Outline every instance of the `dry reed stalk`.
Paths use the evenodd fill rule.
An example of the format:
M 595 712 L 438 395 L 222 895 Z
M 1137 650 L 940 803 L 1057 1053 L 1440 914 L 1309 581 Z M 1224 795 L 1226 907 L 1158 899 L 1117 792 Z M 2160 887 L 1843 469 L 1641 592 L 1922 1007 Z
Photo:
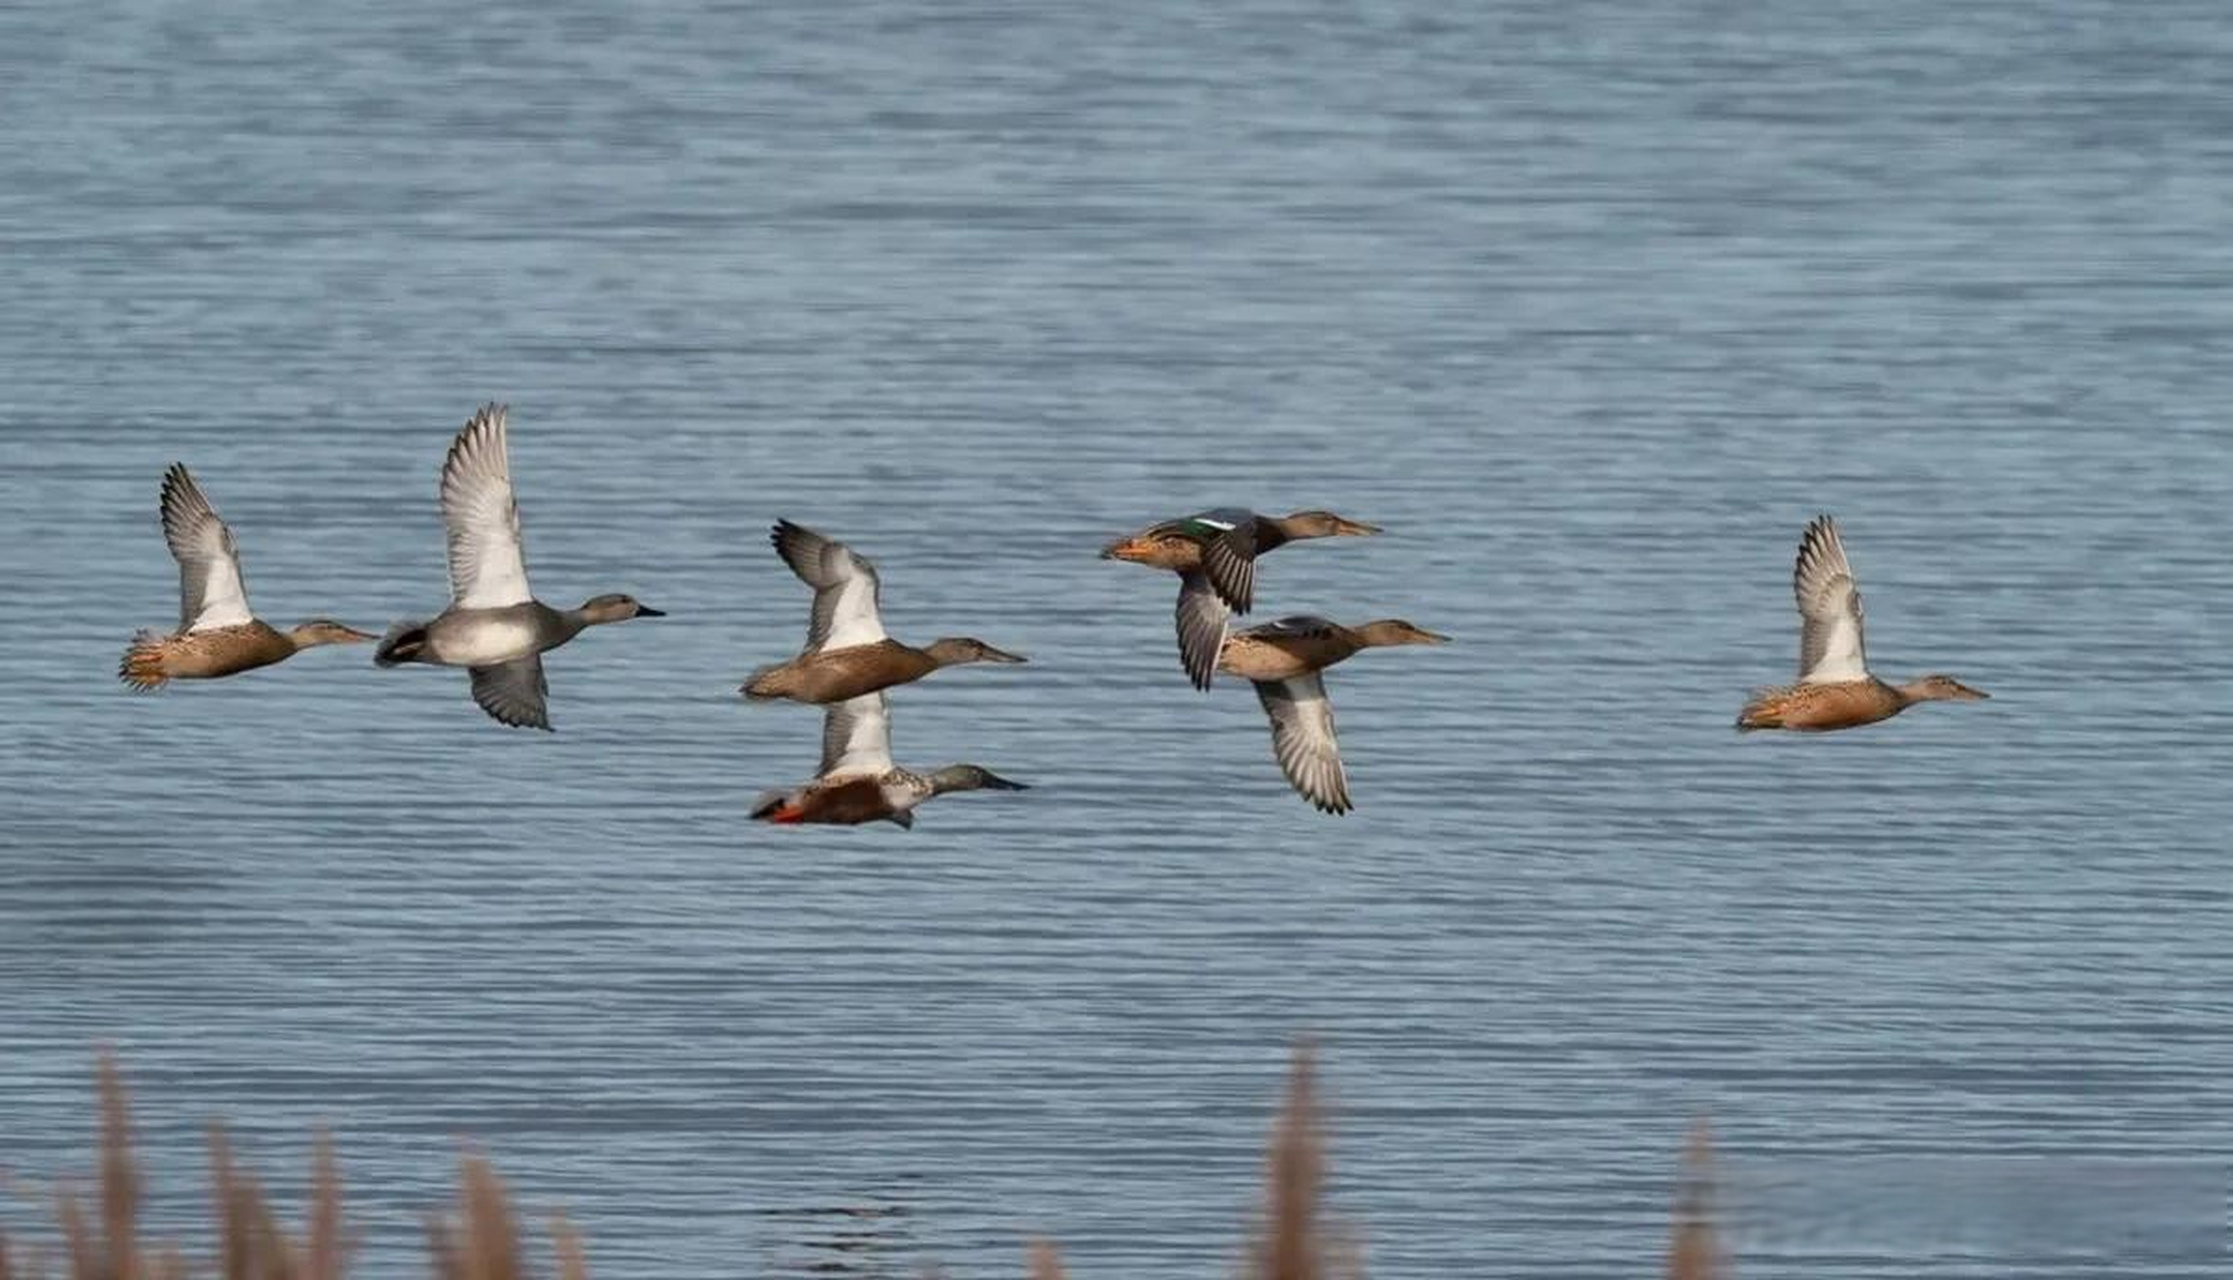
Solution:
M 100 1131 L 101 1162 L 100 1175 L 104 1275 L 111 1280 L 134 1280 L 141 1275 L 136 1235 L 137 1213 L 142 1181 L 132 1154 L 132 1138 L 126 1094 L 111 1051 L 103 1047 L 98 1056 L 96 1070 Z
M 549 1228 L 558 1268 L 559 1280 L 590 1280 L 584 1248 L 579 1234 L 565 1214 L 559 1213 L 552 1216 Z
M 74 1192 L 65 1180 L 56 1187 L 56 1216 L 69 1263 L 69 1273 L 73 1280 L 100 1280 L 102 1258 L 97 1255 Z
M 1264 1224 L 1251 1243 L 1249 1273 L 1255 1280 L 1362 1280 L 1361 1252 L 1352 1243 L 1338 1248 L 1330 1241 L 1320 1217 L 1319 1197 L 1327 1166 L 1315 1077 L 1315 1054 L 1309 1042 L 1299 1042 L 1294 1050 L 1286 1097 L 1267 1146 Z
M 1693 1128 L 1685 1148 L 1676 1190 L 1673 1227 L 1667 1262 L 1668 1280 L 1727 1280 L 1732 1274 L 1720 1249 L 1714 1225 L 1714 1205 L 1710 1129 L 1703 1120 Z
M 1028 1252 L 1029 1280 L 1066 1280 L 1066 1274 L 1059 1251 L 1051 1241 L 1040 1239 L 1031 1242 Z
M 313 1150 L 310 1212 L 307 1227 L 307 1263 L 306 1280 L 343 1280 L 349 1248 L 344 1217 L 340 1175 L 330 1133 L 322 1128 L 315 1137 Z
M 457 1223 L 431 1214 L 428 1221 L 430 1256 L 438 1280 L 520 1280 L 527 1275 L 520 1252 L 517 1230 L 503 1185 L 485 1159 L 474 1154 L 461 1157 Z

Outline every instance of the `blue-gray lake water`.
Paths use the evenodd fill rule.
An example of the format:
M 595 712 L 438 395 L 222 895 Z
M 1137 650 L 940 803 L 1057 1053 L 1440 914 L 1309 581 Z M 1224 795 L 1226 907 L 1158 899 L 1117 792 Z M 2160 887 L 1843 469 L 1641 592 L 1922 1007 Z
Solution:
M 1737 1246 L 1749 1274 L 1840 1277 L 2223 1275 L 2225 1161 L 2233 1146 L 2233 701 L 2223 663 L 2233 616 L 2233 16 L 2217 3 L 1371 4 L 176 6 L 125 0 L 0 14 L 0 530 L 10 602 L 0 613 L 0 1136 L 18 1230 L 45 1216 L 33 1178 L 89 1168 L 93 1048 L 114 1043 L 135 1087 L 157 1230 L 204 1249 L 202 1125 L 218 1118 L 291 1203 L 315 1126 L 334 1129 L 370 1276 L 419 1271 L 418 1213 L 446 1200 L 461 1139 L 490 1152 L 529 1213 L 570 1212 L 600 1276 L 754 1275 L 834 1266 L 1012 1276 L 1029 1235 L 1056 1237 L 1080 1277 L 1214 1276 L 1237 1256 L 1291 1037 L 1315 1036 L 1333 1109 L 1333 1203 L 1383 1277 L 1650 1274 L 1684 1131 L 1710 1114 L 1733 1186 L 1758 1188 Z M 556 736 L 494 726 L 452 670 L 374 670 L 363 647 L 138 697 L 113 677 L 134 628 L 172 625 L 177 587 L 154 512 L 163 467 L 187 461 L 239 537 L 252 603 L 279 624 L 327 613 L 375 631 L 447 599 L 434 477 L 452 432 L 485 399 L 507 400 L 531 575 L 548 600 L 628 590 L 672 616 L 589 633 L 548 658 Z M 740 701 L 737 681 L 801 643 L 807 595 L 765 543 L 778 515 L 839 535 L 880 564 L 895 635 L 978 634 L 1033 661 L 944 672 L 893 695 L 902 761 L 977 760 L 1035 789 L 939 799 L 915 828 L 776 830 L 745 821 L 754 794 L 812 772 L 819 715 Z M 1459 642 L 1363 655 L 1329 675 L 1359 808 L 1329 819 L 1286 789 L 1245 683 L 1194 693 L 1172 652 L 1172 577 L 1094 558 L 1103 540 L 1150 520 L 1220 503 L 1331 508 L 1389 533 L 1284 550 L 1261 566 L 1258 615 L 1406 616 Z M 1792 553 L 1818 510 L 1839 515 L 1867 602 L 1872 664 L 1892 678 L 1945 670 L 1994 695 L 1822 739 L 1731 732 L 1745 691 L 1793 675 Z

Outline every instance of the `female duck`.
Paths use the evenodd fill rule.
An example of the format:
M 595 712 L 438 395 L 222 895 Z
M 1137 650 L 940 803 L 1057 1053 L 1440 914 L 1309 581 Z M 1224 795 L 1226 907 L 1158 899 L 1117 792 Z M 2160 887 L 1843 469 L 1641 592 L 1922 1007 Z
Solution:
M 369 641 L 374 636 L 326 619 L 310 620 L 284 633 L 254 617 L 248 605 L 234 537 L 182 463 L 165 472 L 160 507 L 166 542 L 180 570 L 181 616 L 178 630 L 166 636 L 147 629 L 138 632 L 120 662 L 119 677 L 137 690 L 153 690 L 174 679 L 217 678 L 279 662 L 304 649 L 320 645 Z
M 539 653 L 562 645 L 590 626 L 664 614 L 622 594 L 597 595 L 577 609 L 555 609 L 533 598 L 526 576 L 517 506 L 509 473 L 506 406 L 489 404 L 476 413 L 456 437 L 445 460 L 440 487 L 453 595 L 451 605 L 430 621 L 395 623 L 378 647 L 374 658 L 381 667 L 418 663 L 469 668 L 473 698 L 489 716 L 508 726 L 551 729 L 546 703 L 547 687 Z
M 1252 607 L 1254 559 L 1293 540 L 1339 536 L 1367 536 L 1381 532 L 1380 528 L 1320 510 L 1299 511 L 1283 517 L 1264 516 L 1241 508 L 1221 508 L 1154 525 L 1107 545 L 1101 558 L 1124 560 L 1180 573 L 1181 587 L 1176 608 L 1176 628 L 1182 664 L 1197 689 L 1210 688 L 1230 612 L 1246 613 Z
M 753 671 L 740 691 L 753 700 L 788 699 L 813 704 L 841 703 L 898 684 L 913 682 L 943 667 L 973 662 L 1022 663 L 1027 660 L 972 638 L 942 638 L 919 650 L 889 638 L 880 617 L 880 581 L 873 565 L 841 543 L 784 519 L 771 530 L 771 544 L 796 575 L 814 589 L 807 645 L 797 657 Z
M 1252 681 L 1272 727 L 1274 753 L 1293 789 L 1323 811 L 1339 815 L 1352 807 L 1332 713 L 1320 672 L 1369 647 L 1446 643 L 1448 638 L 1397 619 L 1383 619 L 1352 628 L 1312 615 L 1294 615 L 1236 632 L 1226 640 L 1219 662 L 1220 669 Z
M 925 775 L 895 766 L 891 757 L 888 694 L 880 690 L 831 705 L 826 709 L 822 760 L 815 780 L 795 789 L 766 793 L 755 803 L 751 817 L 779 824 L 819 823 L 853 825 L 883 820 L 911 828 L 914 808 L 939 794 L 975 789 L 1020 790 L 1029 788 L 974 765 L 956 764 Z
M 1802 623 L 1800 679 L 1796 685 L 1759 690 L 1742 709 L 1735 725 L 1741 731 L 1772 729 L 1830 732 L 1885 720 L 1920 702 L 1982 700 L 1990 696 L 1944 675 L 1928 675 L 1896 687 L 1877 678 L 1866 669 L 1861 598 L 1834 520 L 1825 515 L 1811 522 L 1804 533 L 1794 569 L 1794 592 Z

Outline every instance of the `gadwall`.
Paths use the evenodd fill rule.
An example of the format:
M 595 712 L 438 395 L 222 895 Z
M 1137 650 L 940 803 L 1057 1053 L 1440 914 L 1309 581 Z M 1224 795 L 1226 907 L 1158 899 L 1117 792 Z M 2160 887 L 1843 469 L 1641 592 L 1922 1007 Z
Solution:
M 546 704 L 547 686 L 539 653 L 566 643 L 588 626 L 664 615 L 624 594 L 597 595 L 576 609 L 557 610 L 533 598 L 525 572 L 519 518 L 508 466 L 507 407 L 491 403 L 477 412 L 455 438 L 445 460 L 439 490 L 447 537 L 448 566 L 453 592 L 451 605 L 429 622 L 397 622 L 380 642 L 374 659 L 381 668 L 416 663 L 469 668 L 473 698 L 489 716 L 506 725 L 551 730 Z
M 1902 685 L 1887 684 L 1866 668 L 1862 600 L 1834 520 L 1824 514 L 1806 526 L 1792 577 L 1801 624 L 1800 680 L 1796 685 L 1757 690 L 1735 721 L 1739 731 L 1767 729 L 1826 731 L 1849 728 L 1885 720 L 1922 701 L 1980 701 L 1990 696 L 1943 674 L 1926 675 Z
M 151 630 L 139 630 L 120 661 L 119 678 L 137 690 L 155 690 L 170 680 L 215 678 L 277 663 L 308 647 L 368 641 L 375 637 L 327 619 L 313 619 L 283 632 L 256 618 L 249 609 L 235 539 L 183 464 L 173 464 L 165 473 L 159 506 L 166 542 L 180 570 L 181 613 L 178 629 L 167 636 Z
M 881 690 L 831 705 L 826 709 L 821 763 L 814 781 L 797 788 L 763 794 L 750 812 L 753 818 L 780 824 L 822 823 L 852 825 L 887 820 L 911 828 L 914 808 L 938 794 L 976 789 L 1023 790 L 1028 786 L 999 777 L 979 765 L 954 764 L 925 775 L 896 766 L 891 755 L 888 694 Z
M 1321 810 L 1335 815 L 1352 809 L 1331 706 L 1320 673 L 1366 648 L 1447 642 L 1448 638 L 1397 619 L 1383 619 L 1351 628 L 1314 615 L 1295 615 L 1235 632 L 1225 641 L 1219 662 L 1220 670 L 1251 680 L 1270 722 L 1275 755 L 1293 789 Z
M 1247 613 L 1252 606 L 1254 559 L 1289 542 L 1303 539 L 1378 534 L 1382 529 L 1320 510 L 1299 511 L 1279 518 L 1237 508 L 1222 508 L 1156 524 L 1108 544 L 1100 556 L 1178 572 L 1182 580 L 1174 617 L 1182 664 L 1195 688 L 1210 689 L 1230 612 Z
M 918 650 L 888 637 L 880 618 L 880 581 L 873 565 L 841 543 L 784 519 L 771 530 L 771 542 L 790 569 L 814 590 L 807 645 L 796 658 L 754 670 L 739 691 L 752 700 L 785 699 L 823 705 L 842 702 L 898 684 L 912 682 L 942 667 L 974 662 L 1023 663 L 1026 659 L 972 638 L 941 638 Z

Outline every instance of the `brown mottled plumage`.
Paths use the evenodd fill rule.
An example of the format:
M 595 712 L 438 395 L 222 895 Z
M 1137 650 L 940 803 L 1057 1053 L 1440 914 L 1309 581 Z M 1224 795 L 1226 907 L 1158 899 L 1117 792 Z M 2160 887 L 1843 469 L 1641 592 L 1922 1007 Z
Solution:
M 910 683 L 942 667 L 971 662 L 1020 662 L 1024 660 L 968 638 L 942 638 L 920 650 L 888 638 L 876 642 L 838 649 L 803 653 L 792 660 L 755 671 L 741 691 L 754 700 L 785 699 L 820 705 L 841 702 L 899 684 Z
M 920 678 L 942 667 L 974 662 L 1023 663 L 1025 659 L 972 638 L 944 637 L 920 649 L 889 638 L 880 617 L 880 581 L 873 564 L 838 541 L 783 519 L 771 530 L 771 543 L 794 574 L 814 589 L 807 643 L 797 657 L 753 671 L 740 691 L 754 701 L 783 698 L 813 704 L 835 704 Z
M 1275 756 L 1292 788 L 1319 809 L 1336 815 L 1352 808 L 1331 709 L 1320 672 L 1368 647 L 1444 643 L 1448 638 L 1397 619 L 1385 619 L 1350 628 L 1318 616 L 1296 615 L 1236 632 L 1225 640 L 1220 659 L 1221 669 L 1251 680 L 1270 722 Z
M 1930 675 L 1897 687 L 1872 677 L 1863 680 L 1828 684 L 1801 684 L 1757 691 L 1744 707 L 1737 722 L 1739 730 L 1778 729 L 1806 731 L 1828 731 L 1856 727 L 1887 719 L 1920 702 L 1939 700 L 1982 700 L 1989 696 L 1943 675 Z
M 326 620 L 310 621 L 284 633 L 257 619 L 237 626 L 164 635 L 143 629 L 128 647 L 119 666 L 119 677 L 137 690 L 154 690 L 170 680 L 217 678 L 280 662 L 301 650 L 323 644 L 364 642 L 375 637 Z
M 1883 721 L 1920 702 L 1982 700 L 1990 696 L 1945 675 L 1928 675 L 1895 687 L 1867 671 L 1862 600 L 1835 522 L 1824 515 L 1807 525 L 1797 556 L 1793 576 L 1794 595 L 1801 618 L 1800 680 L 1797 684 L 1756 691 L 1740 712 L 1735 725 L 1741 731 L 1768 729 L 1832 731 Z

